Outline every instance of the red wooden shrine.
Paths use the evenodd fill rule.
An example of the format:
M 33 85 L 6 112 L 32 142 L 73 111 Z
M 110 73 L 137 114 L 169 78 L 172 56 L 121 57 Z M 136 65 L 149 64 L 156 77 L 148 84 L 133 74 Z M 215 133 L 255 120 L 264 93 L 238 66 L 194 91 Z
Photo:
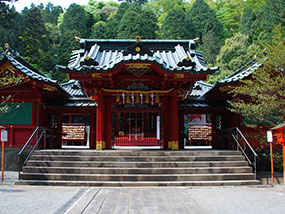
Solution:
M 135 40 L 98 40 L 78 39 L 80 49 L 72 52 L 68 66 L 57 66 L 58 72 L 66 73 L 70 81 L 61 85 L 42 74 L 21 58 L 17 52 L 9 48 L 1 55 L 0 74 L 3 77 L 10 73 L 23 78 L 23 82 L 10 87 L 0 89 L 0 95 L 6 97 L 12 95 L 8 102 L 19 104 L 20 108 L 14 111 L 16 119 L 10 120 L 8 117 L 9 113 L 0 119 L 0 124 L 8 129 L 9 136 L 7 145 L 11 147 L 22 147 L 37 126 L 46 127 L 54 129 L 54 148 L 61 148 L 68 145 L 83 146 L 93 149 L 110 149 L 116 146 L 159 146 L 164 149 L 183 149 L 185 145 L 194 145 L 203 141 L 214 148 L 223 148 L 218 139 L 221 129 L 237 126 L 241 123 L 240 117 L 226 109 L 226 93 L 222 89 L 233 82 L 219 83 L 213 86 L 200 81 L 207 79 L 209 75 L 215 72 L 218 68 L 207 68 L 202 53 L 195 50 L 195 44 L 198 40 L 141 40 L 138 36 Z M 197 130 L 194 135 L 192 130 Z M 207 127 L 208 132 L 204 133 Z

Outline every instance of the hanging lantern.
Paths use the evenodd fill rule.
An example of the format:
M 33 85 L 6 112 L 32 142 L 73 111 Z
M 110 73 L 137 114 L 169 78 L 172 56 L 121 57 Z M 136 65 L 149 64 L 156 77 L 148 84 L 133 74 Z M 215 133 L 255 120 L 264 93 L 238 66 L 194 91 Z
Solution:
M 140 95 L 141 104 L 143 104 L 143 94 L 141 92 Z
M 136 96 L 136 103 L 139 103 L 140 102 L 139 93 L 137 93 Z
M 117 93 L 116 98 L 116 102 L 120 102 L 120 97 L 119 93 Z
M 130 103 L 130 96 L 127 92 L 126 103 Z
M 157 92 L 156 95 L 156 103 L 159 103 L 159 96 Z
M 125 104 L 125 93 L 123 91 L 122 96 L 123 100 L 123 104 Z
M 132 105 L 134 105 L 134 100 L 135 102 L 134 98 L 134 94 L 132 93 L 131 97 L 132 101 Z
M 145 102 L 147 105 L 149 102 L 149 98 L 148 93 L 146 93 L 146 97 Z

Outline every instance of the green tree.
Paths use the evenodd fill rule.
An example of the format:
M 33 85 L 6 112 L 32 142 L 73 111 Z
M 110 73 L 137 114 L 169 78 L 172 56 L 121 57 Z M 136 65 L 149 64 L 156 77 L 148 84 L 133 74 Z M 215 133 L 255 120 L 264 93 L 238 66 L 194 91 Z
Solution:
M 284 11 L 285 5 L 285 1 L 283 0 L 267 0 L 264 9 L 264 11 L 261 17 L 260 26 L 261 31 L 259 35 L 259 39 L 270 41 L 271 41 L 272 37 L 272 35 L 273 25 L 277 25 L 280 24 L 285 27 L 285 9 Z
M 245 3 L 245 6 L 249 7 L 253 10 L 254 10 L 260 6 L 261 5 L 265 4 L 266 0 L 247 0 L 243 3 Z
M 205 0 L 196 0 L 191 9 L 187 12 L 186 13 L 186 22 L 187 26 L 193 26 L 193 29 L 188 30 L 188 34 L 191 35 L 193 31 L 195 36 L 196 37 L 200 37 L 203 43 L 203 35 L 208 32 L 212 31 L 219 39 L 223 39 L 223 26 L 222 24 L 217 18 L 215 11 L 210 8 L 204 1 Z
M 118 32 L 118 26 L 121 21 L 122 18 L 127 10 L 128 10 L 129 6 L 129 5 L 124 2 L 122 3 L 121 3 L 117 11 L 110 15 L 111 16 L 107 19 L 106 26 L 106 33 L 105 33 L 107 38 L 109 39 L 113 39 L 117 38 Z
M 76 4 L 71 4 L 64 15 L 62 24 L 60 26 L 60 31 L 61 37 L 60 44 L 58 52 L 57 64 L 67 64 L 72 50 L 78 48 L 78 45 L 75 40 L 75 36 L 85 38 L 89 36 L 88 34 L 91 29 L 91 26 L 89 30 L 88 27 L 90 17 L 89 16 L 81 6 Z
M 117 38 L 122 39 L 133 39 L 138 35 L 142 37 L 144 39 L 152 39 L 156 38 L 155 30 L 156 32 L 155 16 L 150 10 L 142 10 L 141 6 L 135 3 L 133 3 L 123 16 L 118 27 L 118 33 Z
M 162 34 L 163 38 L 168 39 L 182 39 L 187 38 L 186 32 L 185 17 L 185 12 L 180 9 L 174 9 L 169 12 L 164 21 L 162 27 Z
M 233 37 L 226 39 L 225 43 L 226 44 L 221 47 L 220 52 L 217 56 L 216 60 L 216 64 L 220 67 L 219 71 L 209 77 L 209 83 L 213 84 L 217 81 L 222 79 L 226 76 L 232 73 L 238 69 L 239 68 L 246 64 L 253 58 L 253 55 L 251 49 L 254 49 L 254 45 L 250 46 L 250 41 L 249 37 L 240 33 L 236 33 Z
M 251 8 L 249 7 L 245 7 L 241 20 L 240 29 L 239 29 L 242 34 L 250 36 L 248 37 L 251 38 L 252 38 L 254 32 L 253 25 L 255 18 L 255 16 Z
M 92 32 L 91 37 L 95 39 L 107 39 L 106 34 L 106 23 L 102 21 L 98 21 L 100 22 L 95 23 L 92 28 Z
M 203 44 L 201 45 L 201 49 L 202 51 L 206 62 L 211 64 L 211 65 L 215 64 L 216 58 L 217 55 L 219 54 L 221 46 L 222 46 L 223 42 L 216 37 L 214 33 L 215 32 L 210 31 L 210 32 L 205 33 L 203 37 Z
M 281 32 L 283 31 L 282 26 L 275 29 L 275 32 L 271 44 L 266 42 L 266 55 L 259 58 L 259 62 L 264 65 L 257 71 L 253 73 L 250 79 L 241 81 L 241 85 L 234 88 L 231 92 L 235 99 L 230 102 L 233 111 L 240 113 L 246 117 L 250 118 L 249 123 L 254 124 L 266 123 L 270 125 L 275 125 L 285 121 L 285 75 L 284 71 L 285 67 L 285 59 L 284 36 Z M 241 96 L 245 99 L 240 99 Z
M 0 47 L 4 47 L 4 44 L 7 43 L 11 46 L 14 47 L 18 47 L 20 40 L 19 41 L 19 36 L 21 32 L 21 28 L 23 21 L 21 14 L 17 13 L 13 7 L 9 10 L 10 15 L 7 15 L 1 14 L 0 19 L 1 20 L 0 23 Z
M 44 22 L 46 23 L 50 23 L 56 25 L 57 25 L 58 21 L 58 18 L 61 13 L 63 13 L 63 9 L 59 6 L 55 6 L 51 3 L 49 2 L 43 10 L 42 8 L 42 17 Z
M 23 57 L 24 56 L 28 62 L 32 64 L 37 68 L 44 72 L 47 72 L 55 66 L 50 62 L 52 61 L 50 53 L 51 46 L 49 42 L 49 38 L 47 34 L 47 31 L 43 22 L 40 9 L 36 7 L 32 7 L 24 16 L 23 23 L 24 24 L 23 29 L 22 35 L 19 37 L 21 41 L 20 43 Z
M 244 1 L 242 0 L 221 0 L 217 2 L 218 9 L 217 14 L 217 15 L 219 19 L 223 24 L 224 28 L 224 32 L 226 33 L 226 37 L 230 37 L 235 33 L 239 32 L 240 20 L 244 6 Z
M 160 29 L 161 29 L 166 17 L 170 11 L 174 9 L 178 9 L 183 10 L 189 6 L 189 4 L 188 2 L 184 2 L 181 0 L 152 0 L 154 1 L 149 1 L 146 5 L 152 10 L 153 10 L 155 14 L 157 17 L 157 23 Z M 161 33 L 159 32 L 158 32 L 159 34 Z

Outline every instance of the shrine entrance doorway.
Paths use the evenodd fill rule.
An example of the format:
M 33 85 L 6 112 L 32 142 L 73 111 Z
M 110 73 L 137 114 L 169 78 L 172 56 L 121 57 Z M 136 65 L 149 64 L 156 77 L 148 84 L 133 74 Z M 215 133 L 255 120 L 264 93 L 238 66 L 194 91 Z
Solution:
M 162 138 L 161 117 L 161 112 L 160 108 L 150 108 L 145 106 L 135 107 L 134 106 L 129 108 L 127 107 L 117 107 L 113 110 L 112 117 L 112 142 L 114 147 L 119 146 L 155 146 L 160 146 Z

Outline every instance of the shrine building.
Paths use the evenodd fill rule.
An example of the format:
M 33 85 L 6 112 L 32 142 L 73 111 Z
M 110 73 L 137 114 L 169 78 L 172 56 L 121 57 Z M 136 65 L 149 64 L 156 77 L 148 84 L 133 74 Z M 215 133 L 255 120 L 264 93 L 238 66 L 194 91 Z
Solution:
M 135 40 L 98 40 L 77 38 L 80 48 L 72 52 L 68 65 L 57 65 L 58 71 L 66 73 L 70 81 L 60 84 L 44 75 L 28 63 L 15 51 L 9 48 L 1 54 L 0 71 L 0 77 L 11 76 L 20 77 L 20 81 L 14 85 L 0 89 L 2 103 L 6 100 L 12 111 L 0 116 L 0 125 L 5 127 L 8 132 L 8 140 L 6 147 L 21 148 L 38 126 L 52 130 L 52 145 L 44 145 L 45 148 L 65 148 L 72 147 L 96 149 L 112 149 L 116 147 L 131 146 L 154 146 L 164 149 L 183 149 L 188 146 L 205 145 L 223 149 L 227 147 L 218 140 L 222 129 L 239 126 L 241 122 L 241 117 L 229 111 L 226 104 L 228 86 L 244 76 L 248 70 L 240 70 L 231 76 L 213 86 L 203 82 L 218 69 L 218 67 L 208 68 L 201 52 L 194 50 L 198 39 L 190 40 L 141 40 L 138 36 Z

